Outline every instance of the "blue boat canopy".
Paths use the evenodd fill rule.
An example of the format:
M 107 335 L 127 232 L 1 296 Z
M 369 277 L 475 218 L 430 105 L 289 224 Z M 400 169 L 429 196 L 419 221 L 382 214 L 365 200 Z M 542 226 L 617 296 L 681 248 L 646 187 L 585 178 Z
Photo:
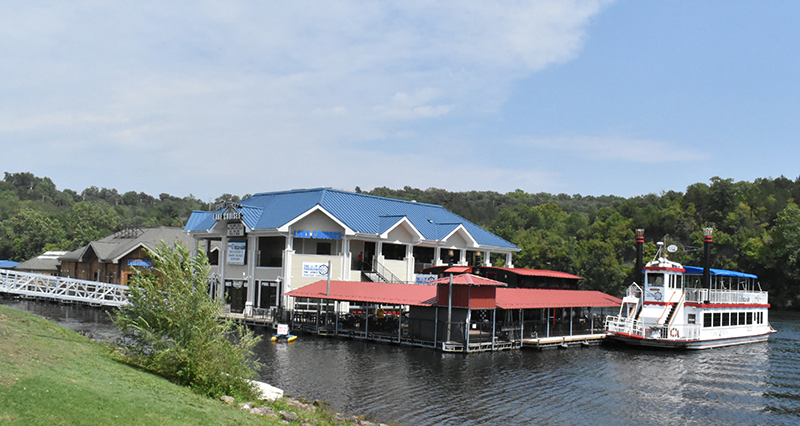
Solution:
M 723 276 L 740 278 L 744 278 L 759 279 L 756 275 L 752 274 L 726 270 L 711 268 L 710 271 L 711 275 Z M 685 270 L 685 274 L 690 274 L 699 275 L 703 274 L 703 268 L 694 266 L 683 266 Z

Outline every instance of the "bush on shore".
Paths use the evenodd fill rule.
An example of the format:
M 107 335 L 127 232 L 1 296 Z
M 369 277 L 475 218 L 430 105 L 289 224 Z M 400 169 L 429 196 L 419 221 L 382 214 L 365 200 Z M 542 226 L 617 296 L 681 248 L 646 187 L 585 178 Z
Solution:
M 191 387 L 195 392 L 212 397 L 231 395 L 244 400 L 255 398 L 254 389 L 247 379 L 256 379 L 257 362 L 253 358 L 253 349 L 260 339 L 244 326 L 218 317 L 222 303 L 212 300 L 208 292 L 208 278 L 210 267 L 204 252 L 192 258 L 189 249 L 180 243 L 170 247 L 162 243 L 152 255 L 152 270 L 140 270 L 130 281 L 129 305 L 117 313 L 113 323 L 123 332 L 116 348 L 125 356 L 126 362 L 162 376 L 176 383 Z

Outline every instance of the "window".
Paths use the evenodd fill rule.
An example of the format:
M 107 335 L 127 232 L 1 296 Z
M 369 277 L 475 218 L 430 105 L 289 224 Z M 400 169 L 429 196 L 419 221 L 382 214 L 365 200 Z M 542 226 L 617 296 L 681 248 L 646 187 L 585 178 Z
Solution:
M 403 260 L 406 256 L 406 245 L 395 244 L 387 243 L 382 244 L 382 253 L 385 259 L 390 260 Z
M 695 324 L 696 322 L 696 315 L 694 314 L 688 314 L 687 321 L 690 324 Z
M 712 314 L 710 313 L 704 313 L 703 316 L 703 326 L 706 327 L 711 327 L 712 325 Z
M 721 324 L 721 313 L 713 313 L 713 326 L 715 327 L 719 327 Z
M 722 314 L 722 321 L 721 325 L 724 326 L 729 326 L 730 324 L 730 314 L 729 312 L 725 312 L 723 313 Z
M 331 243 L 327 242 L 317 242 L 316 245 L 316 254 L 319 255 L 331 255 Z
M 753 322 L 753 313 L 751 312 L 747 312 L 746 315 L 746 323 L 747 325 L 751 325 Z
M 258 266 L 263 267 L 282 267 L 283 252 L 285 245 L 285 237 L 258 237 Z
M 735 326 L 738 325 L 738 319 L 739 315 L 735 312 L 730 314 L 730 324 L 731 326 Z
M 738 320 L 738 324 L 741 325 L 745 325 L 746 323 L 746 316 L 745 312 L 740 312 L 738 315 L 739 319 Z
M 663 287 L 664 283 L 664 274 L 660 274 L 658 273 L 654 274 L 650 273 L 647 276 L 647 286 L 650 287 Z

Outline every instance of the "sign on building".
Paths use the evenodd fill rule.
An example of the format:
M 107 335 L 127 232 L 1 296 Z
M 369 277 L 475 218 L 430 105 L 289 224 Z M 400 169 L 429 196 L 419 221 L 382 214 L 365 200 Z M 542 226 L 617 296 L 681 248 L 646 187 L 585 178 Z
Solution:
M 329 272 L 327 263 L 317 262 L 303 262 L 302 267 L 302 277 L 327 277 Z
M 416 284 L 428 284 L 439 277 L 435 274 L 416 274 L 415 281 Z
M 245 265 L 246 247 L 246 242 L 242 242 L 228 241 L 227 259 L 227 263 L 235 265 Z

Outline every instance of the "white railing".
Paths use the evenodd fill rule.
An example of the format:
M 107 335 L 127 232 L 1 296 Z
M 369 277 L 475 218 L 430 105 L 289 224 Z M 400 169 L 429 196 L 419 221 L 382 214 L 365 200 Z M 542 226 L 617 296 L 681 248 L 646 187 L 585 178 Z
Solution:
M 700 338 L 701 326 L 695 324 L 660 326 L 649 326 L 645 327 L 640 321 L 625 317 L 613 316 L 606 317 L 606 331 L 614 333 L 623 333 L 644 338 L 650 338 L 668 340 L 696 340 Z
M 686 298 L 686 302 L 693 303 L 707 303 L 740 304 L 768 304 L 768 293 L 761 291 L 727 290 L 701 289 L 685 288 Z
M 119 307 L 127 304 L 127 298 L 128 286 L 81 280 L 0 269 L 0 293 L 5 293 L 17 295 L 45 298 L 61 301 L 79 302 L 98 305 Z

